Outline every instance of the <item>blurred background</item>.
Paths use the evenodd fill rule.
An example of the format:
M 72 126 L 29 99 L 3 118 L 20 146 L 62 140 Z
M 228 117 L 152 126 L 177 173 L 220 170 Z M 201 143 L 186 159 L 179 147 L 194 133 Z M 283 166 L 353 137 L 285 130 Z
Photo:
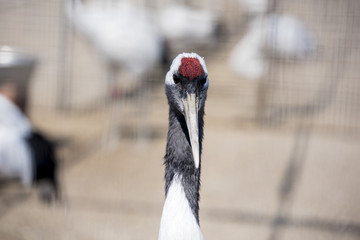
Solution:
M 24 174 L 38 176 L 40 170 L 29 169 L 25 164 L 16 164 L 16 172 L 26 172 L 7 176 L 5 162 L 0 160 L 0 223 L 0 239 L 157 239 L 164 197 L 163 162 L 168 124 L 168 106 L 164 91 L 164 79 L 173 58 L 181 52 L 194 51 L 205 57 L 210 79 L 206 112 L 202 162 L 202 180 L 200 210 L 201 227 L 205 239 L 347 239 L 360 239 L 360 1 L 356 0 L 185 0 L 181 1 L 161 0 L 47 0 L 0 0 L 0 86 L 15 92 L 14 105 L 20 108 L 24 118 L 51 143 L 55 154 L 50 170 L 57 187 L 49 187 L 38 181 L 24 182 Z M 0 111 L 0 123 L 8 115 Z

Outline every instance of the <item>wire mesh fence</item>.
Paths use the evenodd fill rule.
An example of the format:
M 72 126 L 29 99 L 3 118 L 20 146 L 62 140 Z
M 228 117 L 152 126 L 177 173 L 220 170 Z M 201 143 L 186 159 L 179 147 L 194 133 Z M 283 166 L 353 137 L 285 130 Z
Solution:
M 151 232 L 155 237 L 154 216 L 150 216 L 149 221 L 134 223 L 133 215 L 146 219 L 151 211 L 160 213 L 163 199 L 163 183 L 159 192 L 152 184 L 157 176 L 159 183 L 163 172 L 161 162 L 164 150 L 168 120 L 168 108 L 163 83 L 172 58 L 182 51 L 195 51 L 205 57 L 210 77 L 206 114 L 206 143 L 204 147 L 204 184 L 202 188 L 202 201 L 209 239 L 224 235 L 234 239 L 251 235 L 250 239 L 336 239 L 356 239 L 360 236 L 358 183 L 358 137 L 344 140 L 336 134 L 324 137 L 323 132 L 331 133 L 359 134 L 360 126 L 360 0 L 271 0 L 182 1 L 174 9 L 174 1 L 166 0 L 109 1 L 91 0 L 0 0 L 0 46 L 7 45 L 37 58 L 37 64 L 30 86 L 30 107 L 32 120 L 53 135 L 59 144 L 64 167 L 64 178 L 73 208 L 69 211 L 71 218 L 50 215 L 47 207 L 43 212 L 44 218 L 40 219 L 38 210 L 32 208 L 31 202 L 20 207 L 16 215 L 4 216 L 27 198 L 2 194 L 0 201 L 1 234 L 7 234 L 10 230 L 28 237 L 27 230 L 34 231 L 33 237 L 44 236 L 44 227 L 24 227 L 23 214 L 29 214 L 27 224 L 36 226 L 36 219 L 55 232 L 46 231 L 50 236 L 84 238 L 101 235 L 103 226 L 117 239 L 120 233 L 143 236 Z M 117 62 L 99 49 L 92 39 L 72 22 L 70 18 L 79 16 L 78 7 L 97 6 L 91 10 L 115 9 L 122 2 L 129 2 L 141 9 L 139 16 L 152 15 L 150 22 L 156 24 L 156 18 L 171 13 L 168 21 L 186 16 L 184 6 L 192 6 L 191 13 L 197 17 L 171 28 L 162 37 L 162 55 L 149 71 L 139 74 L 128 66 Z M 126 138 L 113 154 L 104 154 L 99 143 L 118 130 L 121 124 L 121 136 L 136 136 L 149 134 L 149 126 L 161 136 L 161 141 L 152 141 L 150 147 L 143 152 Z M 191 26 L 197 27 L 197 22 L 209 32 L 197 30 L 181 36 L 179 30 Z M 62 218 L 66 227 L 57 229 L 57 221 Z M 230 62 L 238 49 L 242 50 L 234 63 Z M 291 130 L 275 135 L 274 130 Z M 312 36 L 304 39 L 302 31 Z M 231 68 L 232 63 L 238 68 L 238 73 Z M 110 31 L 98 33 L 101 37 Z M 117 220 L 119 216 L 130 221 Z M 246 131 L 246 127 L 259 129 Z M 161 26 L 156 27 L 167 29 L 168 25 Z M 127 32 L 128 27 L 118 29 Z M 109 126 L 106 133 L 103 125 Z M 141 61 L 146 57 L 139 54 Z
M 49 107 L 55 104 L 57 77 L 59 72 L 59 55 L 61 51 L 60 37 L 61 33 L 59 30 L 61 17 L 60 6 L 60 1 L 47 1 L 46 3 L 39 1 L 0 1 L 0 16 L 1 20 L 0 27 L 0 44 L 9 46 L 15 48 L 19 51 L 31 54 L 35 56 L 39 62 L 36 70 L 34 74 L 34 80 L 30 88 L 31 98 L 36 106 L 45 106 Z
M 358 78 L 360 74 L 358 66 L 360 57 L 359 42 L 360 4 L 357 0 L 335 1 L 328 0 L 304 1 L 269 1 L 265 12 L 260 13 L 250 11 L 242 1 L 227 0 L 221 3 L 210 1 L 193 2 L 187 1 L 189 5 L 215 13 L 218 36 L 211 45 L 201 47 L 203 40 L 197 45 L 185 46 L 173 43 L 168 59 L 176 53 L 186 50 L 200 51 L 206 56 L 220 56 L 219 61 L 226 60 L 230 54 L 229 45 L 237 39 L 245 38 L 252 19 L 261 14 L 263 18 L 275 14 L 296 17 L 312 33 L 316 47 L 315 54 L 308 58 L 296 59 L 280 57 L 269 52 L 265 54 L 268 62 L 267 71 L 255 82 L 248 85 L 246 77 L 237 77 L 236 81 L 243 82 L 240 90 L 229 89 L 225 82 L 216 93 L 225 95 L 234 94 L 250 95 L 255 92 L 255 101 L 251 106 L 254 110 L 240 112 L 238 117 L 253 119 L 253 123 L 272 127 L 291 126 L 300 121 L 305 121 L 324 129 L 356 132 L 360 129 L 359 114 L 360 88 Z M 0 44 L 11 46 L 19 50 L 33 54 L 39 59 L 39 64 L 35 72 L 31 89 L 31 103 L 34 108 L 44 108 L 56 111 L 66 109 L 76 111 L 101 108 L 107 104 L 108 92 L 106 80 L 108 76 L 108 63 L 91 42 L 74 27 L 66 14 L 68 5 L 77 1 L 6 1 L 0 2 Z M 136 88 L 144 85 L 128 80 L 133 77 L 121 69 L 119 78 L 129 100 L 137 92 Z M 150 11 L 158 10 L 167 6 L 172 1 L 134 1 L 134 3 Z M 156 83 L 163 81 L 165 69 L 156 66 L 157 73 L 146 74 L 147 86 L 160 86 Z M 92 1 L 80 1 L 87 5 Z
M 294 1 L 276 1 L 275 13 L 293 14 L 303 21 L 316 38 L 317 50 L 315 56 L 299 61 L 295 61 L 272 56 L 269 71 L 260 87 L 260 92 L 265 95 L 260 97 L 260 108 L 258 112 L 262 121 L 272 126 L 296 122 L 297 120 L 310 122 L 314 126 L 330 130 L 337 130 L 351 132 L 359 130 L 359 92 L 360 88 L 358 78 L 360 73 L 357 67 L 359 56 L 359 22 L 360 18 L 358 10 L 360 6 L 357 1 L 304 1 L 300 2 Z

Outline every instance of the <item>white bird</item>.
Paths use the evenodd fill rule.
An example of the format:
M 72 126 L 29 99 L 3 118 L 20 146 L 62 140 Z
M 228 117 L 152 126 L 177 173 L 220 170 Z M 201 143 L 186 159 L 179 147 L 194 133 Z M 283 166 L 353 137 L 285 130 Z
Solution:
M 315 39 L 313 35 L 304 25 L 304 24 L 295 18 L 288 15 L 279 15 L 273 14 L 267 17 L 265 24 L 266 32 L 266 44 L 265 48 L 269 51 L 273 52 L 277 56 L 288 59 L 304 59 L 311 56 L 315 53 L 316 47 Z
M 106 60 L 111 61 L 115 63 L 120 64 L 134 73 L 139 74 L 143 73 L 154 67 L 154 65 L 162 58 L 162 38 L 154 24 L 153 24 L 145 10 L 139 9 L 129 2 L 125 1 L 111 4 L 106 1 L 101 2 L 91 1 L 84 4 L 77 0 L 74 3 L 73 12 L 70 12 L 69 17 L 76 29 L 85 35 Z
M 144 79 L 145 74 L 151 70 L 162 60 L 163 54 L 163 39 L 155 24 L 153 24 L 151 18 L 145 9 L 141 9 L 135 6 L 128 1 L 113 2 L 105 1 L 91 1 L 84 3 L 78 0 L 74 0 L 72 5 L 68 3 L 67 15 L 70 20 L 78 31 L 82 33 L 92 44 L 108 64 L 108 88 L 109 92 L 117 94 L 116 87 L 115 89 L 119 68 L 123 69 L 132 75 L 135 80 Z M 111 102 L 109 121 L 113 122 L 117 121 L 114 111 L 121 111 L 118 107 L 114 106 L 115 102 Z M 143 105 L 145 96 L 139 96 L 138 101 L 140 105 L 137 109 L 144 112 Z M 112 128 L 113 123 L 109 123 L 110 127 L 109 132 L 114 132 Z M 106 140 L 109 137 L 105 136 Z
M 0 175 L 6 179 L 20 179 L 23 186 L 28 187 L 35 185 L 39 186 L 41 199 L 51 201 L 53 196 L 59 199 L 60 193 L 57 171 L 58 167 L 56 155 L 56 145 L 49 140 L 40 133 L 33 129 L 28 119 L 23 112 L 25 103 L 21 101 L 23 94 L 19 89 L 25 85 L 20 83 L 27 77 L 22 74 L 15 73 L 14 69 L 18 70 L 26 65 L 30 66 L 35 63 L 35 59 L 29 56 L 22 54 L 7 46 L 0 47 Z
M 251 79 L 257 79 L 261 77 L 263 73 L 267 68 L 267 63 L 263 57 L 263 50 L 265 34 L 263 29 L 261 25 L 257 22 L 261 19 L 250 24 L 248 31 L 244 36 L 237 44 L 233 49 L 230 54 L 228 62 L 230 68 L 236 73 L 246 78 Z
M 213 41 L 217 30 L 218 22 L 218 17 L 216 13 L 207 9 L 197 9 L 181 5 L 173 4 L 160 9 L 158 15 L 158 23 L 160 30 L 164 36 L 170 43 L 170 45 L 174 42 L 193 47 L 194 44 L 198 44 L 203 46 Z
M 32 128 L 27 118 L 9 97 L 0 92 L 0 172 L 5 178 L 12 179 L 20 179 L 24 187 L 29 187 L 33 185 L 39 186 L 39 193 L 42 200 L 51 201 L 54 197 L 59 199 L 60 195 L 59 183 L 57 176 L 57 170 L 58 168 L 54 144 L 39 133 L 35 132 Z
M 284 15 L 270 14 L 270 15 L 257 17 L 250 23 L 248 31 L 239 43 L 234 48 L 230 54 L 229 61 L 229 65 L 232 70 L 242 76 L 251 79 L 259 79 L 266 71 L 268 67 L 268 56 L 286 59 L 304 59 L 313 56 L 316 51 L 316 44 L 313 34 L 297 19 L 288 15 Z
M 240 4 L 244 7 L 247 12 L 251 14 L 261 14 L 266 12 L 268 8 L 269 4 L 269 1 L 267 0 L 239 0 Z
M 20 178 L 23 185 L 26 186 L 30 186 L 33 180 L 34 174 L 30 148 L 25 139 L 31 135 L 31 127 L 29 121 L 15 105 L 0 93 L 0 172 L 7 177 L 12 178 Z

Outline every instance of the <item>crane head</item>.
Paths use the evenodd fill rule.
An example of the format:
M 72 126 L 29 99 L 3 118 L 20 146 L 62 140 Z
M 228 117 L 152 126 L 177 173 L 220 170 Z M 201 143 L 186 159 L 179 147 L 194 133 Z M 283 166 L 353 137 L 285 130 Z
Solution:
M 204 109 L 207 92 L 209 85 L 209 77 L 204 59 L 195 53 L 181 53 L 173 61 L 169 71 L 166 76 L 165 83 L 165 87 L 169 105 L 171 109 L 183 115 L 185 119 L 189 136 L 191 146 L 195 165 L 198 169 L 200 160 L 199 141 L 199 114 L 204 114 Z

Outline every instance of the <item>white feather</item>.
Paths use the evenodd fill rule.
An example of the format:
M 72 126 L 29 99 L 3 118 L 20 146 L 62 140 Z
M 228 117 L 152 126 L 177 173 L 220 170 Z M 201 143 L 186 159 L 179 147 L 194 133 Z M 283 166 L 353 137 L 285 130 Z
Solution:
M 79 1 L 75 1 L 73 12 L 68 6 L 67 13 L 70 20 L 78 30 L 88 38 L 102 55 L 109 60 L 118 62 L 135 73 L 143 73 L 153 67 L 156 62 L 160 60 L 162 52 L 163 42 L 158 30 L 151 22 L 150 17 L 143 11 L 137 8 L 129 2 L 120 2 L 116 4 L 107 4 L 91 1 L 84 4 Z
M 240 0 L 241 5 L 245 8 L 248 12 L 256 14 L 263 13 L 265 13 L 268 7 L 268 0 Z
M 5 97 L 0 94 L 0 172 L 8 177 L 15 178 L 20 178 L 23 184 L 27 186 L 31 184 L 33 177 L 33 169 L 30 150 L 26 142 L 25 138 L 30 134 L 31 130 L 30 123 L 17 107 Z
M 262 19 L 256 19 L 250 26 L 248 31 L 238 44 L 234 48 L 231 52 L 229 58 L 229 67 L 236 73 L 246 78 L 251 79 L 256 79 L 260 78 L 267 68 L 267 62 L 263 59 L 262 48 L 264 44 L 266 35 L 263 29 L 262 24 Z
M 295 58 L 300 59 L 308 57 L 313 55 L 316 49 L 316 46 L 314 38 L 311 32 L 307 30 L 303 23 L 295 18 L 288 15 L 282 15 L 272 14 L 267 17 L 263 23 L 264 25 L 263 29 L 266 31 L 266 49 L 272 52 L 278 56 L 285 58 Z
M 163 209 L 163 211 L 160 226 L 159 236 L 158 240 L 204 240 L 199 226 L 193 214 L 187 199 L 185 195 L 184 189 L 181 182 L 180 176 L 175 175 L 173 180 L 169 188 Z
M 205 40 L 210 38 L 214 33 L 216 29 L 217 16 L 213 12 L 206 10 L 194 9 L 187 7 L 178 5 L 174 5 L 163 8 L 159 11 L 158 19 L 158 23 L 161 31 L 166 38 L 172 40 L 183 40 L 188 41 Z
M 301 22 L 293 17 L 286 15 L 280 15 L 272 14 L 270 15 L 257 17 L 252 21 L 246 34 L 234 48 L 230 54 L 229 61 L 229 67 L 238 74 L 249 79 L 259 79 L 266 71 L 268 67 L 268 56 L 264 53 L 269 53 L 273 56 L 285 59 L 304 59 L 313 56 L 316 51 L 316 46 L 314 38 L 311 32 L 307 30 Z

